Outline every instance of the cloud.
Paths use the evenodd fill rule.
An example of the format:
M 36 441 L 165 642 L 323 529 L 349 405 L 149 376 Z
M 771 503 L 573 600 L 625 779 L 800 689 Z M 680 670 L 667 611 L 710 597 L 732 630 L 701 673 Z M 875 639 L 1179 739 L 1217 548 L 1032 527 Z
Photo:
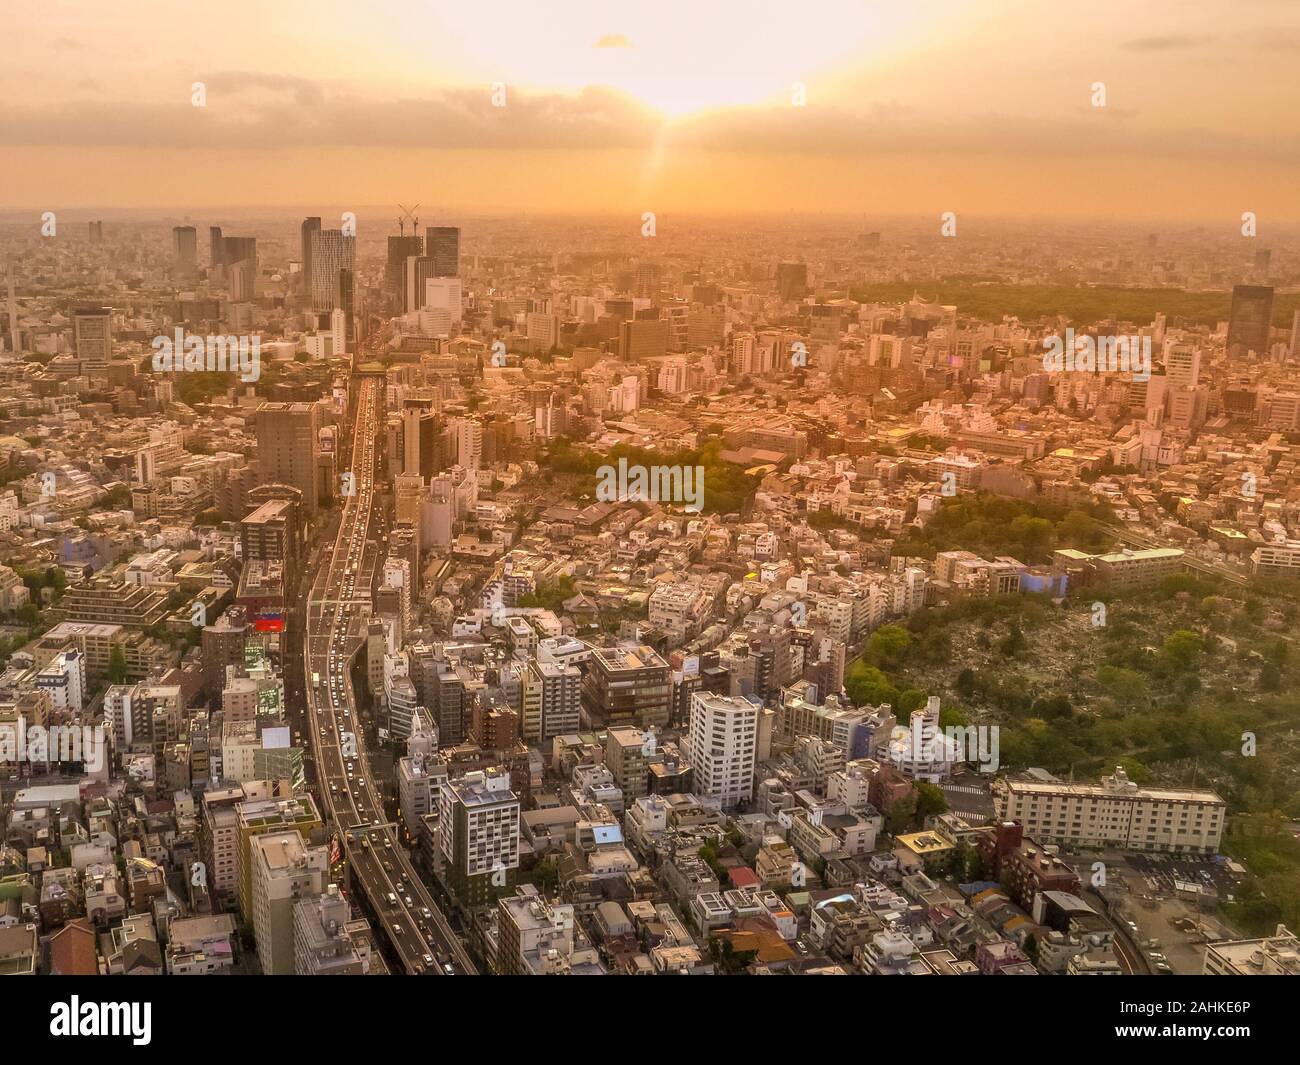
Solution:
M 1300 144 L 1289 138 L 1254 138 L 1244 133 L 1145 126 L 1136 113 L 1078 108 L 1050 120 L 996 112 L 961 114 L 923 111 L 890 103 L 858 108 L 758 106 L 707 112 L 666 125 L 661 115 L 618 90 L 591 87 L 573 95 L 512 93 L 508 107 L 492 107 L 489 87 L 449 90 L 421 98 L 375 99 L 302 78 L 228 71 L 207 76 L 207 107 L 191 107 L 187 82 L 168 103 L 123 103 L 92 94 L 46 106 L 16 101 L 0 111 L 0 147 L 64 145 L 152 150 L 267 151 L 305 147 L 348 148 L 602 151 L 610 149 L 650 150 L 653 146 L 744 155 L 788 155 L 814 161 L 918 154 L 1004 155 L 1022 166 L 1046 157 L 1090 157 L 1098 167 L 1117 155 L 1186 159 L 1297 160 Z
M 1121 43 L 1120 47 L 1130 50 L 1161 52 L 1177 51 L 1197 48 L 1213 42 L 1211 37 L 1176 34 L 1151 36 L 1129 40 Z
M 601 49 L 603 48 L 620 49 L 632 48 L 632 44 L 628 38 L 621 34 L 616 34 L 612 35 L 605 35 L 599 38 L 592 47 Z

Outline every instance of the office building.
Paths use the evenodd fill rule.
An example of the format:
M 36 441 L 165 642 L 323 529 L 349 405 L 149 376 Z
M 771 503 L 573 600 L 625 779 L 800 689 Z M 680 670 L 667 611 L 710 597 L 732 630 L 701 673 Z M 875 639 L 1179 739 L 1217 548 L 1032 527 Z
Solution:
M 296 971 L 295 930 L 295 906 L 306 897 L 320 895 L 325 891 L 329 864 L 328 850 L 324 847 L 307 847 L 297 832 L 288 831 L 270 833 L 251 840 L 249 856 L 251 868 L 251 912 L 249 916 L 253 929 L 258 957 L 263 975 L 293 975 Z
M 459 277 L 459 251 L 460 229 L 456 227 L 431 227 L 425 229 L 425 254 L 433 261 L 434 277 Z
M 669 330 L 667 321 L 657 319 L 638 319 L 621 323 L 619 337 L 619 354 L 622 359 L 631 362 L 641 362 L 656 358 L 661 358 L 667 354 Z
M 110 308 L 104 307 L 78 307 L 72 311 L 73 345 L 77 357 L 79 372 L 85 376 L 98 379 L 106 379 L 112 354 L 113 334 Z
M 309 516 L 318 510 L 321 494 L 318 487 L 320 446 L 319 441 L 321 424 L 319 407 L 315 404 L 302 402 L 266 402 L 259 406 L 255 415 L 255 426 L 259 475 L 262 484 L 277 483 L 291 486 L 301 492 L 303 505 Z
M 173 252 L 176 265 L 179 271 L 187 273 L 193 271 L 197 265 L 197 229 L 192 226 L 178 226 L 173 228 Z
M 592 648 L 582 687 L 582 716 L 585 727 L 598 728 L 619 725 L 634 725 L 644 729 L 660 729 L 668 723 L 672 693 L 670 665 L 652 648 L 644 645 L 628 645 L 611 648 Z
M 295 498 L 282 498 L 268 500 L 240 521 L 240 535 L 243 561 L 279 562 L 283 564 L 290 586 L 294 585 L 293 576 L 297 571 L 302 541 L 300 495 Z
M 1271 286 L 1234 285 L 1227 338 L 1227 349 L 1229 355 L 1251 352 L 1259 356 L 1267 355 L 1274 291 Z

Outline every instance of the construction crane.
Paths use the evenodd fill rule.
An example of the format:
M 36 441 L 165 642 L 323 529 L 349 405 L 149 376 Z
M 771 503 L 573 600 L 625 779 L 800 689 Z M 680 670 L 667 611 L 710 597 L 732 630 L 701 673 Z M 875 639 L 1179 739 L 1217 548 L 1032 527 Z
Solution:
M 398 206 L 402 213 L 398 218 L 399 230 L 403 237 L 405 234 L 405 224 L 409 220 L 412 226 L 412 231 L 413 235 L 418 235 L 418 217 L 415 213 L 419 208 L 419 203 L 409 210 L 399 203 Z

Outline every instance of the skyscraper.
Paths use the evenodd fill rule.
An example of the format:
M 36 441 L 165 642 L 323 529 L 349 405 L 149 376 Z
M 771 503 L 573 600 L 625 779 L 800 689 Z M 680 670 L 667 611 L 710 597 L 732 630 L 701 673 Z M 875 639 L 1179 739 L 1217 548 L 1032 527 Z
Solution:
M 351 311 L 350 298 L 345 305 L 340 278 L 341 271 L 348 271 L 349 279 L 355 264 L 355 237 L 345 236 L 341 230 L 318 230 L 310 235 L 310 290 L 312 310 L 319 312 L 331 311 L 337 307 L 342 307 L 346 311 Z
M 1166 356 L 1166 373 L 1171 387 L 1180 388 L 1196 388 L 1198 384 L 1201 360 L 1201 351 L 1188 344 L 1173 344 Z
M 73 310 L 72 318 L 74 347 L 77 355 L 80 373 L 93 378 L 105 378 L 112 351 L 111 309 L 104 307 L 80 307 Z
M 209 260 L 210 268 L 214 270 L 224 265 L 224 258 L 222 229 L 218 226 L 210 226 L 209 230 L 210 246 L 210 256 Z
M 436 265 L 433 259 L 427 256 L 410 256 L 404 261 L 402 280 L 402 312 L 406 313 L 423 309 L 426 294 L 426 283 L 437 276 L 435 270 Z
M 183 272 L 190 272 L 197 266 L 197 229 L 192 226 L 178 226 L 173 228 L 173 244 L 174 256 L 178 269 Z
M 256 279 L 258 266 L 256 237 L 222 237 L 222 261 L 228 272 L 228 282 L 231 299 L 236 302 L 245 302 L 253 300 L 256 296 Z
M 1252 352 L 1262 356 L 1267 353 L 1274 289 L 1270 286 L 1235 285 L 1233 291 L 1227 341 L 1228 354 Z
M 793 299 L 800 298 L 807 293 L 807 265 L 803 263 L 782 263 L 776 267 L 776 283 L 779 296 L 783 299 Z
M 303 505 L 309 514 L 314 514 L 318 508 L 317 473 L 320 421 L 318 405 L 302 402 L 265 402 L 258 407 L 255 418 L 259 472 L 262 483 L 280 483 L 290 485 L 302 491 Z
M 403 310 L 403 280 L 406 260 L 411 257 L 418 257 L 423 254 L 424 246 L 423 238 L 417 234 L 407 235 L 389 236 L 387 242 L 387 256 L 385 270 L 385 289 L 393 306 L 399 310 Z
M 459 241 L 460 231 L 458 227 L 426 227 L 425 252 L 434 262 L 434 277 L 459 277 Z
M 10 352 L 19 352 L 20 344 L 20 338 L 18 322 L 19 314 L 16 293 L 16 264 L 14 258 L 10 257 L 7 263 L 7 311 L 10 340 Z
M 103 237 L 103 225 L 102 221 L 90 221 L 88 225 L 88 235 L 89 243 L 94 244 L 102 243 Z
M 321 218 L 316 216 L 305 218 L 301 226 L 301 249 L 303 292 L 310 297 L 313 292 L 312 284 L 313 268 L 313 250 L 312 246 L 313 236 L 321 231 Z

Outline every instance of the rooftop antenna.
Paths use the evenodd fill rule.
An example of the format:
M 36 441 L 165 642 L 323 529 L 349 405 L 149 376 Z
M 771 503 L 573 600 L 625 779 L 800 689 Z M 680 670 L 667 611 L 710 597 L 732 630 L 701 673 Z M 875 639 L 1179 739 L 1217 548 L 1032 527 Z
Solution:
M 418 217 L 415 213 L 419 208 L 419 204 L 414 205 L 414 207 L 409 210 L 399 203 L 398 206 L 402 213 L 398 219 L 400 235 L 405 236 L 405 225 L 408 220 L 411 222 L 413 235 L 418 235 Z

